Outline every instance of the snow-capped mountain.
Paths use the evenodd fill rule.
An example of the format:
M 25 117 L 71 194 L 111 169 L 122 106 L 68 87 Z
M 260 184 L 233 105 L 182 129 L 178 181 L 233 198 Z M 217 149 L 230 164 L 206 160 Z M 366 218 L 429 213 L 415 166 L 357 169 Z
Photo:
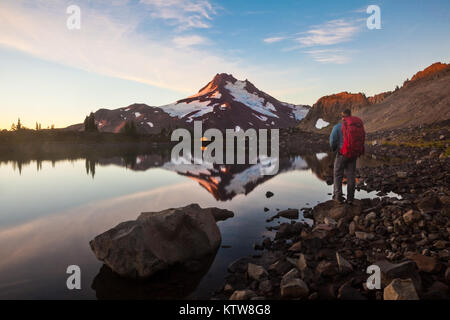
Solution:
M 100 131 L 109 132 L 120 132 L 127 121 L 134 121 L 140 133 L 159 133 L 162 129 L 171 130 L 177 128 L 189 128 L 193 126 L 193 122 L 198 120 L 203 122 L 203 128 L 234 129 L 238 127 L 244 129 L 252 128 L 259 129 L 283 128 L 296 126 L 302 118 L 304 118 L 309 110 L 309 106 L 297 105 L 282 102 L 259 90 L 248 80 L 242 81 L 236 79 L 231 75 L 222 73 L 217 75 L 196 94 L 168 105 L 154 107 L 143 104 L 134 104 L 127 107 L 113 110 L 101 109 L 94 113 Z M 83 130 L 83 125 L 74 125 L 67 129 Z

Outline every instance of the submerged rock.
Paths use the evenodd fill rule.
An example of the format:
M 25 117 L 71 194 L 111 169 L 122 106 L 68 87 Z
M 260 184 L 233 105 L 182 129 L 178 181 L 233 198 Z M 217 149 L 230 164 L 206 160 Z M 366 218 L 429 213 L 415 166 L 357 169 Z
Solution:
M 185 207 L 168 209 L 158 212 L 150 212 L 142 213 L 136 220 L 124 222 L 94 238 L 90 243 L 91 248 L 98 259 L 102 261 L 116 273 L 124 277 L 137 278 L 146 278 L 159 271 L 174 265 L 184 265 L 187 269 L 198 264 L 204 257 L 215 253 L 221 244 L 221 236 L 213 212 L 221 209 L 213 208 L 202 209 L 198 204 L 192 204 Z
M 267 191 L 265 195 L 267 199 L 268 198 L 270 198 L 275 194 L 273 192 L 269 191 Z

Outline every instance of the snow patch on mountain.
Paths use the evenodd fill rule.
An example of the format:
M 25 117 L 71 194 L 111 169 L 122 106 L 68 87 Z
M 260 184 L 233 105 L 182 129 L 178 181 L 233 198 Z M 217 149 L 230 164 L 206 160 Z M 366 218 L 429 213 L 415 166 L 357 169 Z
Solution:
M 300 121 L 301 120 L 305 117 L 309 111 L 309 109 L 301 105 L 296 105 L 286 104 L 287 106 L 291 108 L 296 120 Z
M 327 153 L 318 153 L 317 152 L 316 157 L 319 161 L 327 157 L 328 156 Z
M 264 116 L 259 116 L 255 114 L 253 114 L 254 116 L 263 121 L 266 121 L 268 118 Z
M 330 123 L 325 121 L 321 118 L 319 118 L 316 123 L 315 126 L 317 129 L 321 129 L 326 127 L 330 125 Z
M 214 105 L 209 105 L 212 101 L 201 101 L 195 100 L 188 103 L 185 102 L 166 105 L 161 107 L 162 110 L 167 113 L 171 116 L 180 118 L 180 119 L 189 114 L 193 112 L 197 112 L 189 117 L 191 118 L 200 116 L 212 112 Z
M 234 84 L 228 81 L 225 87 L 230 93 L 233 96 L 234 100 L 239 102 L 247 106 L 253 110 L 259 113 L 272 117 L 278 118 L 278 116 L 270 111 L 276 111 L 275 107 L 269 102 L 264 105 L 264 98 L 259 97 L 255 94 L 248 92 L 245 88 L 246 82 L 237 80 Z

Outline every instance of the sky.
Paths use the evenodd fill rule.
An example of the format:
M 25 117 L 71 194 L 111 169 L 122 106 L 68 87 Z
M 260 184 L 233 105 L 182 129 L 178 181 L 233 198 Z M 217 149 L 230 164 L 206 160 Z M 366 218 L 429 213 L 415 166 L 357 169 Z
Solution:
M 312 105 L 322 96 L 344 91 L 364 93 L 370 95 L 393 89 L 418 71 L 437 61 L 450 63 L 450 1 L 384 0 L 370 2 L 362 1 L 340 1 L 182 0 L 0 0 L 0 128 L 9 128 L 20 117 L 22 123 L 32 129 L 38 121 L 44 127 L 50 126 L 63 127 L 84 121 L 85 115 L 100 108 L 119 108 L 135 103 L 143 103 L 154 106 L 169 104 L 197 92 L 218 73 L 230 73 L 240 80 L 247 79 L 260 89 L 280 100 L 291 103 Z M 372 13 L 367 13 L 368 5 L 377 5 L 380 9 L 381 29 L 369 29 L 366 22 Z M 72 4 L 79 8 L 79 28 L 68 28 L 76 25 L 77 12 L 71 9 Z

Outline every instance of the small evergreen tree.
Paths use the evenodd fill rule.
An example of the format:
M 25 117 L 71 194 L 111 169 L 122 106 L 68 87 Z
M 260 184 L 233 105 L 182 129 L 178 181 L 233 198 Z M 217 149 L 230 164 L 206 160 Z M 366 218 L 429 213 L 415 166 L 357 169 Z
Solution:
M 94 132 L 98 131 L 98 128 L 95 122 L 95 116 L 93 112 L 92 111 L 88 117 L 87 115 L 84 121 L 84 127 L 86 132 Z

